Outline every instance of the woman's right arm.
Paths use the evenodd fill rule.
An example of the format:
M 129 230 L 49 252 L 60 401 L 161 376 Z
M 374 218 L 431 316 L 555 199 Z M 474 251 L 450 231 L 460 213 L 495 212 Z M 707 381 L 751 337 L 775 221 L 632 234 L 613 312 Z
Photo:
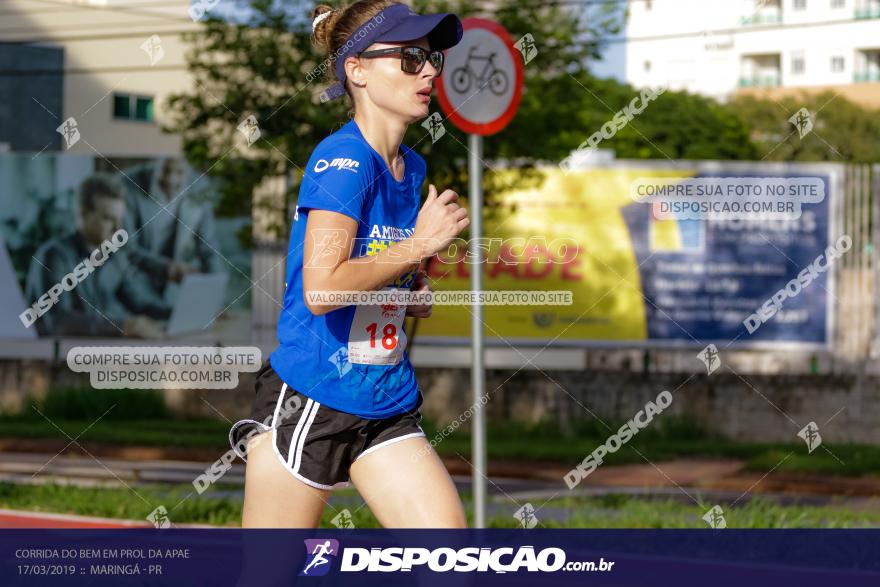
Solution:
M 313 314 L 320 315 L 350 304 L 314 304 L 308 294 L 316 292 L 361 291 L 378 291 L 401 276 L 417 268 L 421 262 L 449 245 L 452 241 L 469 223 L 466 209 L 457 204 L 458 194 L 448 189 L 438 196 L 436 189 L 431 183 L 427 198 L 418 215 L 413 235 L 381 251 L 375 255 L 350 258 L 358 224 L 355 219 L 344 214 L 315 208 L 309 211 L 306 228 L 303 262 L 303 292 L 306 305 Z

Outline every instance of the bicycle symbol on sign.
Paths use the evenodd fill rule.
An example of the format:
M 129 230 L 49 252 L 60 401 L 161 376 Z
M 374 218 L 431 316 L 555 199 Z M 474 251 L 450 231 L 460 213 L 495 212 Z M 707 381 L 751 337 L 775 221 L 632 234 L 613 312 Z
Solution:
M 493 52 L 486 55 L 475 55 L 477 46 L 471 46 L 465 64 L 452 72 L 452 87 L 456 93 L 463 94 L 468 92 L 472 84 L 477 83 L 480 92 L 487 85 L 493 94 L 502 95 L 508 90 L 509 82 L 507 74 L 495 65 L 494 60 L 497 54 Z M 471 67 L 471 60 L 486 62 L 479 73 Z

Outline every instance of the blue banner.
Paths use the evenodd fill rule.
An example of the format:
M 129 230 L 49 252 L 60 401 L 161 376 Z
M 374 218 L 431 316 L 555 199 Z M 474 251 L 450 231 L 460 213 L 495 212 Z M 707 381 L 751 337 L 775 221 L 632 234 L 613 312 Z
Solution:
M 828 307 L 831 285 L 830 270 L 835 258 L 828 258 L 830 208 L 828 195 L 832 189 L 830 177 L 804 173 L 728 172 L 722 173 L 698 173 L 695 178 L 725 177 L 727 183 L 735 182 L 737 177 L 748 178 L 774 177 L 821 180 L 826 195 L 820 202 L 804 204 L 799 217 L 785 220 L 740 218 L 709 219 L 701 218 L 653 218 L 651 205 L 633 204 L 623 209 L 637 261 L 644 296 L 648 341 L 680 341 L 690 344 L 714 342 L 744 346 L 760 342 L 789 343 L 823 346 L 829 343 Z
M 188 586 L 373 585 L 547 585 L 745 587 L 771 586 L 823 587 L 880 585 L 880 531 L 868 530 L 315 530 L 168 529 L 84 530 L 0 530 L 0 560 L 3 585 L 184 585 Z

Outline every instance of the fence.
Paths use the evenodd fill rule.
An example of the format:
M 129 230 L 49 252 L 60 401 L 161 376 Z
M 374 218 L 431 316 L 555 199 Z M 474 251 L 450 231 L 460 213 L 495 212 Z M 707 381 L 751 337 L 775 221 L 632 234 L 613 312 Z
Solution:
M 841 260 L 836 277 L 835 292 L 831 299 L 835 320 L 832 353 L 835 360 L 835 372 L 847 372 L 861 368 L 876 352 L 878 306 L 875 293 L 878 285 L 877 247 L 880 242 L 880 227 L 877 222 L 880 215 L 880 166 L 860 165 L 850 165 L 846 167 L 843 193 L 835 200 L 834 207 L 836 233 L 835 237 L 846 234 L 852 238 L 852 248 Z

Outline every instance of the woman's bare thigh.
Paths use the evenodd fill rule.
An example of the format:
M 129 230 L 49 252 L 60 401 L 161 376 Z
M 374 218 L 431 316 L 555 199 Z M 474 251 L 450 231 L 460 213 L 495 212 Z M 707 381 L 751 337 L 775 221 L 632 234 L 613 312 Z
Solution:
M 329 497 L 330 491 L 311 487 L 293 476 L 282 464 L 273 449 L 272 431 L 267 431 L 252 437 L 247 444 L 247 457 L 242 528 L 316 528 L 319 524 L 322 513 Z
M 356 460 L 350 468 L 350 476 L 357 489 L 383 527 L 392 528 L 465 528 L 467 524 L 461 501 L 456 488 L 444 465 L 423 435 L 389 444 Z

